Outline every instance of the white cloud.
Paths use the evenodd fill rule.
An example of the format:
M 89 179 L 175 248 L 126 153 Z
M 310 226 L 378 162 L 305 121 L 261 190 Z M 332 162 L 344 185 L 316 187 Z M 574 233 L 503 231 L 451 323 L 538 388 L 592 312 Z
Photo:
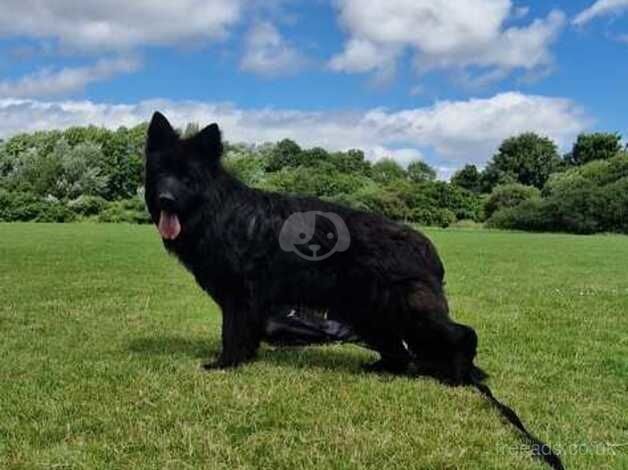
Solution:
M 29 100 L 0 100 L 0 138 L 19 132 L 91 124 L 109 127 L 131 126 L 149 119 L 153 111 L 158 109 L 166 114 L 173 124 L 181 127 L 190 122 L 207 123 L 218 122 L 228 140 L 235 142 L 263 143 L 289 137 L 306 146 L 320 146 L 333 150 L 361 148 L 373 159 L 388 155 L 405 164 L 426 154 L 436 156 L 431 161 L 450 169 L 469 163 L 484 164 L 504 138 L 526 131 L 535 131 L 553 138 L 565 149 L 575 136 L 591 123 L 582 110 L 570 100 L 511 92 L 499 94 L 491 98 L 436 102 L 433 106 L 395 111 L 380 108 L 363 111 L 304 111 L 268 108 L 258 109 L 241 109 L 232 105 L 197 102 L 176 102 L 165 100 L 146 101 L 131 105 L 99 104 L 87 101 L 46 102 Z
M 246 49 L 241 61 L 240 65 L 243 70 L 266 76 L 274 76 L 282 74 L 292 74 L 298 72 L 301 67 L 305 65 L 306 61 L 304 57 L 282 37 L 279 31 L 271 24 L 267 22 L 262 22 L 253 26 L 247 35 L 245 42 Z
M 0 36 L 23 36 L 58 39 L 64 46 L 79 49 L 113 49 L 128 48 L 144 44 L 175 44 L 187 41 L 200 41 L 219 38 L 225 34 L 228 28 L 239 19 L 243 0 L 180 0 L 176 1 L 156 0 L 80 0 L 56 0 L 52 1 L 32 0 L 3 0 L 0 18 Z
M 49 68 L 43 69 L 14 81 L 0 81 L 0 97 L 19 98 L 46 97 L 57 96 L 71 93 L 82 89 L 89 83 L 108 79 L 119 73 L 129 73 L 135 71 L 139 66 L 139 61 L 122 57 L 121 59 L 103 59 L 92 65 L 82 67 L 66 68 L 55 70 Z
M 505 27 L 505 23 L 509 18 L 519 19 L 527 10 L 513 7 L 511 0 L 468 0 L 464 2 L 452 2 L 448 0 L 389 0 L 385 2 L 373 2 L 369 0 L 336 0 L 340 10 L 340 20 L 349 35 L 344 51 L 331 59 L 329 65 L 334 70 L 350 72 L 363 72 L 370 71 L 390 73 L 399 57 L 409 49 L 414 55 L 417 69 L 421 72 L 437 69 L 462 68 L 470 66 L 499 69 L 510 72 L 515 69 L 530 70 L 550 65 L 553 59 L 549 49 L 565 22 L 565 15 L 559 11 L 553 11 L 545 18 L 537 18 L 527 25 Z
M 623 10 L 628 9 L 628 0 L 597 0 L 597 1 L 577 15 L 572 21 L 572 23 L 579 26 L 583 25 L 600 16 L 621 12 Z

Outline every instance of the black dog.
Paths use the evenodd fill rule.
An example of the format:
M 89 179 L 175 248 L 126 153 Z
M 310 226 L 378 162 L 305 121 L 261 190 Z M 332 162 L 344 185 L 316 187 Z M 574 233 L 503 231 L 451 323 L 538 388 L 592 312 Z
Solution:
M 432 243 L 419 232 L 379 216 L 328 203 L 314 198 L 292 197 L 250 189 L 223 169 L 220 159 L 223 149 L 218 125 L 212 124 L 190 139 L 180 139 L 163 115 L 155 113 L 149 127 L 146 149 L 146 204 L 168 250 L 175 254 L 223 310 L 222 351 L 217 360 L 203 367 L 207 369 L 233 367 L 252 358 L 265 334 L 280 340 L 287 339 L 281 334 L 288 331 L 288 343 L 298 337 L 308 343 L 335 338 L 362 341 L 380 353 L 381 359 L 367 367 L 371 370 L 404 372 L 413 360 L 426 372 L 452 383 L 473 385 L 518 429 L 535 450 L 535 455 L 545 460 L 553 469 L 563 469 L 560 459 L 549 447 L 529 432 L 512 409 L 498 401 L 482 380 L 486 374 L 473 365 L 477 344 L 475 330 L 450 320 L 443 290 L 444 268 Z M 293 319 L 275 312 L 291 305 L 316 312 L 328 312 L 325 322 Z
M 227 172 L 221 165 L 222 144 L 218 125 L 212 124 L 190 139 L 181 139 L 161 113 L 155 113 L 150 124 L 146 149 L 146 204 L 169 252 L 173 252 L 193 274 L 200 285 L 220 306 L 223 314 L 222 351 L 218 359 L 204 367 L 233 367 L 253 357 L 263 337 L 264 327 L 271 312 L 277 305 L 300 305 L 328 311 L 332 317 L 350 326 L 369 346 L 380 353 L 381 359 L 368 367 L 373 370 L 403 372 L 414 358 L 435 367 L 452 382 L 461 383 L 474 371 L 473 360 L 476 354 L 477 336 L 471 328 L 455 323 L 449 318 L 447 302 L 443 290 L 444 269 L 434 246 L 425 236 L 415 230 L 377 215 L 358 211 L 312 198 L 286 196 L 249 188 Z

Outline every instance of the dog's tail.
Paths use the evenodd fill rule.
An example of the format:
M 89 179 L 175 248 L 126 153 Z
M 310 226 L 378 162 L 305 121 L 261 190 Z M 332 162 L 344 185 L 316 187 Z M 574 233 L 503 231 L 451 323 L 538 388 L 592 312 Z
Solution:
M 553 470 L 565 470 L 560 458 L 549 445 L 539 439 L 529 432 L 513 409 L 496 399 L 491 390 L 483 381 L 487 374 L 481 369 L 473 365 L 471 370 L 467 376 L 467 383 L 473 386 L 494 406 L 495 406 L 505 419 L 515 426 L 522 436 L 531 446 L 533 455 L 545 461 Z
M 482 382 L 486 380 L 489 376 L 489 374 L 479 367 L 478 367 L 474 364 L 473 364 L 470 371 L 469 372 L 469 380 L 471 384 L 475 384 L 477 382 L 481 383 Z

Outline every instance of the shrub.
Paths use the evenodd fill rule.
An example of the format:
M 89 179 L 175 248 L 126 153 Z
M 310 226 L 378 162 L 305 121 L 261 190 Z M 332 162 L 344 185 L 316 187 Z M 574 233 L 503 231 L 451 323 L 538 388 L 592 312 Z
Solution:
M 26 208 L 34 214 L 34 216 L 31 220 L 35 222 L 71 222 L 76 219 L 76 215 L 61 202 L 47 201 L 41 201 Z
M 582 180 L 580 185 L 570 185 L 565 187 L 558 193 L 553 194 L 545 199 L 533 199 L 523 202 L 515 207 L 501 209 L 495 212 L 487 222 L 488 226 L 497 228 L 542 231 L 558 231 L 585 234 L 600 232 L 615 232 L 628 233 L 628 176 L 608 185 L 599 186 L 590 181 Z
M 92 216 L 100 214 L 107 206 L 108 202 L 104 198 L 96 196 L 90 196 L 84 195 L 68 202 L 68 208 L 78 215 L 83 216 Z
M 127 223 L 150 223 L 152 222 L 144 203 L 139 197 L 134 197 L 134 198 L 112 202 L 102 211 L 98 217 L 98 222 L 118 223 L 122 222 Z
M 355 202 L 354 206 L 360 206 L 366 210 L 383 215 L 394 220 L 412 220 L 411 211 L 399 193 L 390 188 L 382 188 L 373 183 L 359 190 L 352 195 Z
M 7 222 L 25 221 L 48 222 L 69 222 L 75 219 L 75 214 L 62 203 L 54 199 L 43 199 L 29 193 L 25 193 L 0 191 L 0 221 Z
M 436 207 L 431 209 L 420 208 L 412 210 L 410 218 L 411 221 L 420 225 L 431 226 L 436 226 L 444 228 L 448 227 L 456 221 L 456 216 L 450 209 Z
M 541 193 L 536 187 L 528 186 L 517 183 L 514 183 L 495 187 L 492 193 L 486 201 L 484 206 L 485 216 L 490 218 L 497 210 L 515 207 L 524 201 L 532 199 L 536 199 L 540 198 Z
M 410 188 L 412 192 L 408 205 L 414 209 L 421 209 L 433 212 L 437 208 L 447 209 L 453 213 L 457 219 L 470 219 L 478 221 L 482 220 L 482 206 L 480 197 L 472 192 L 457 186 L 440 181 L 435 182 L 428 182 L 413 186 Z
M 554 223 L 550 214 L 551 212 L 546 202 L 539 199 L 530 199 L 521 203 L 514 207 L 509 207 L 498 210 L 486 221 L 486 227 L 511 230 L 546 231 L 554 229 Z

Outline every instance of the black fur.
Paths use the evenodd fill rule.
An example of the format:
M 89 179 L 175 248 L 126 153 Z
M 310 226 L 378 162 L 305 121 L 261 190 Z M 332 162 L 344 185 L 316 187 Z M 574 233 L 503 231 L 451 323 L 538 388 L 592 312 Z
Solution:
M 325 202 L 315 198 L 295 197 L 261 191 L 248 187 L 224 170 L 220 161 L 222 147 L 218 125 L 212 124 L 190 139 L 180 139 L 162 114 L 155 113 L 150 125 L 146 151 L 146 202 L 154 222 L 158 223 L 161 211 L 177 214 L 182 232 L 173 240 L 164 240 L 165 247 L 191 271 L 199 284 L 220 306 L 223 314 L 222 353 L 209 367 L 232 367 L 253 358 L 263 337 L 264 325 L 272 310 L 279 305 L 301 305 L 329 311 L 332 316 L 350 325 L 382 357 L 370 369 L 401 372 L 415 359 L 435 373 L 454 383 L 465 383 L 472 374 L 480 372 L 472 366 L 478 344 L 474 329 L 451 321 L 443 288 L 444 269 L 433 243 L 418 231 L 380 216 Z M 348 246 L 323 260 L 310 261 L 281 246 L 279 241 L 283 225 L 292 214 L 310 211 L 338 214 L 351 234 Z M 321 216 L 312 237 L 323 254 L 335 249 L 338 241 L 329 220 Z

